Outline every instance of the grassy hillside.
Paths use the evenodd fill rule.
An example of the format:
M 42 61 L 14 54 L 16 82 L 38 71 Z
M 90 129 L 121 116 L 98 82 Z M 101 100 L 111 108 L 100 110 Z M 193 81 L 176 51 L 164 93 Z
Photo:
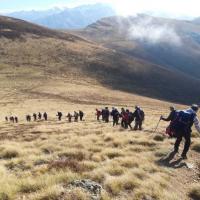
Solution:
M 190 77 L 145 61 L 140 59 L 133 58 L 129 56 L 95 44 L 73 35 L 66 33 L 55 31 L 27 23 L 23 21 L 10 18 L 1 17 L 0 41 L 0 54 L 1 58 L 0 62 L 1 78 L 1 82 L 7 83 L 7 87 L 15 88 L 17 92 L 26 95 L 27 90 L 28 93 L 37 91 L 37 86 L 48 84 L 49 81 L 62 82 L 63 80 L 67 83 L 71 83 L 71 81 L 80 81 L 84 82 L 88 80 L 93 83 L 117 90 L 125 91 L 150 97 L 186 103 L 200 102 L 198 94 L 200 89 L 195 86 L 199 84 L 199 80 L 195 80 Z M 66 94 L 59 94 L 65 98 Z M 29 83 L 24 82 L 25 78 Z M 3 88 L 5 84 L 1 84 Z
M 200 170 L 199 139 L 195 131 L 192 140 L 192 149 L 189 154 L 189 158 L 187 162 L 180 160 L 179 154 L 170 161 L 168 155 L 174 141 L 168 139 L 162 135 L 167 124 L 161 123 L 157 133 L 152 133 L 161 114 L 167 115 L 171 103 L 133 94 L 140 93 L 151 96 L 171 99 L 176 95 L 176 100 L 189 101 L 194 100 L 189 98 L 192 92 L 198 92 L 198 81 L 194 81 L 188 77 L 180 76 L 173 72 L 137 59 L 133 59 L 69 34 L 61 33 L 28 24 L 32 28 L 28 32 L 15 30 L 22 30 L 21 24 L 26 28 L 26 22 L 6 18 L 5 21 L 12 21 L 15 25 L 13 29 L 10 25 L 8 30 L 11 34 L 16 31 L 20 36 L 11 39 L 5 32 L 8 27 L 1 28 L 0 47 L 0 103 L 1 107 L 0 120 L 0 200 L 18 200 L 22 199 L 39 200 L 91 200 L 91 195 L 83 189 L 71 187 L 70 182 L 79 179 L 90 179 L 102 185 L 101 200 L 162 200 L 199 199 L 199 178 Z M 142 132 L 125 130 L 119 126 L 113 128 L 111 123 L 97 122 L 95 118 L 95 109 L 107 106 L 125 107 L 133 111 L 134 105 L 140 105 L 146 113 L 144 128 Z M 78 111 L 79 109 L 85 112 L 85 121 L 76 123 L 67 123 L 65 116 L 68 112 Z M 25 115 L 45 111 L 49 114 L 49 121 L 25 122 Z M 4 116 L 19 116 L 19 124 L 12 124 L 4 121 Z M 62 121 L 57 122 L 56 111 L 62 111 L 64 115 Z M 41 35 L 33 29 L 38 29 L 47 35 Z M 189 80 L 193 84 L 192 88 L 187 85 Z M 184 84 L 179 85 L 179 79 L 184 80 Z M 186 107 L 182 105 L 176 105 L 178 109 Z M 192 165 L 192 169 L 187 168 Z M 176 85 L 175 89 L 172 85 Z

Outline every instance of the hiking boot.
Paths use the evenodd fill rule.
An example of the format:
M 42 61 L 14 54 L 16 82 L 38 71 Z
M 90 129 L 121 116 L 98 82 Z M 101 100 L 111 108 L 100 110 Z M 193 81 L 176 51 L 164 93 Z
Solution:
M 187 160 L 187 156 L 184 154 L 181 155 L 181 156 L 183 160 Z

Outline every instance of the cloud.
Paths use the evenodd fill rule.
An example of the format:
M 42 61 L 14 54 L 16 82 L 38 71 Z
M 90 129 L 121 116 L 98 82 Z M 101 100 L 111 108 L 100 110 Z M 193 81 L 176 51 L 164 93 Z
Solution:
M 128 34 L 131 39 L 135 39 L 141 41 L 145 41 L 152 44 L 162 43 L 166 43 L 172 45 L 179 46 L 182 44 L 181 40 L 179 36 L 176 32 L 173 27 L 168 25 L 169 24 L 160 24 L 153 22 L 152 18 L 148 17 L 150 18 L 145 18 L 139 19 L 134 25 L 133 24 L 129 30 L 129 34 Z

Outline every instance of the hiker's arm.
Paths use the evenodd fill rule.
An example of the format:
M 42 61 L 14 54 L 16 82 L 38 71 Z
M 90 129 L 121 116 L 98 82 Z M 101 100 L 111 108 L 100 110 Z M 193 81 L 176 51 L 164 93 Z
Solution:
M 198 118 L 196 116 L 194 119 L 194 124 L 196 129 L 200 134 L 200 123 Z
M 161 115 L 161 120 L 166 121 L 171 121 L 172 120 L 172 116 L 173 114 L 171 112 L 167 118 L 165 118 L 162 116 Z

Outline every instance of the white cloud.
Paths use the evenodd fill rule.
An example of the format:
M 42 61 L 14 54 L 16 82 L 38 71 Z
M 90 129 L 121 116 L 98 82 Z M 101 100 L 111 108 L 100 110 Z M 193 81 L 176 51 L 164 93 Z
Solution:
M 150 18 L 141 18 L 141 19 L 137 21 L 137 23 L 132 26 L 129 31 L 129 37 L 133 39 L 136 39 L 142 41 L 146 41 L 152 44 L 161 43 L 165 43 L 176 46 L 180 46 L 181 44 L 181 40 L 180 38 L 174 29 L 170 26 L 166 24 L 162 25 L 157 24 L 153 23 L 152 19 Z

